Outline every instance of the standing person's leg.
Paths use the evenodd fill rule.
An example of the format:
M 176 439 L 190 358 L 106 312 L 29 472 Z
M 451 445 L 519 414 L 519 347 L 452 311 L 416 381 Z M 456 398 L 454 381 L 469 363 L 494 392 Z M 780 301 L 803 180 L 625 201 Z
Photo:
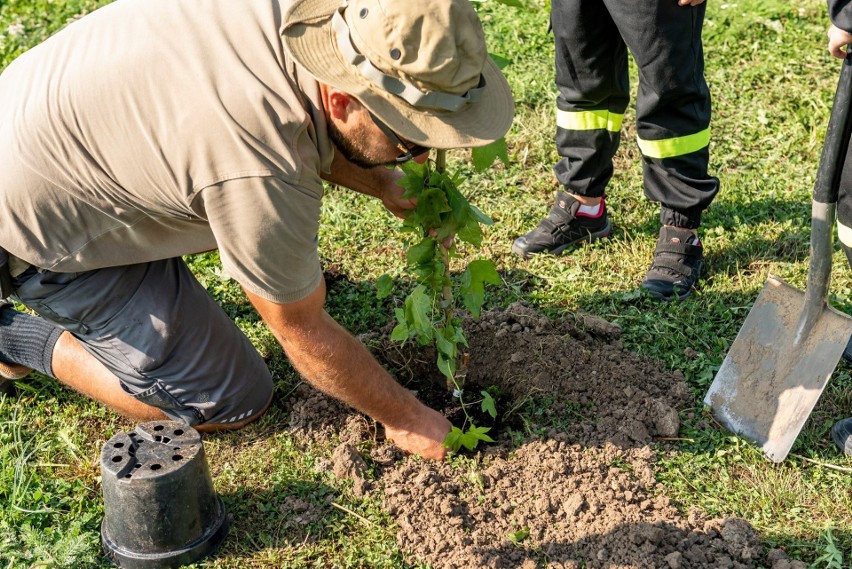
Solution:
M 19 321 L 0 326 L 0 345 L 14 346 L 22 335 L 20 323 L 27 319 L 66 330 L 55 344 L 48 369 L 12 359 L 8 353 L 0 353 L 0 360 L 31 366 L 137 420 L 168 417 L 207 431 L 218 428 L 237 428 L 261 416 L 271 400 L 272 380 L 265 363 L 245 336 L 207 294 L 179 258 L 152 263 L 103 269 L 73 275 L 30 269 L 16 279 L 15 297 L 40 314 L 41 318 L 19 313 L 8 307 L 2 309 L 3 321 Z
M 852 269 L 852 144 L 847 151 L 840 182 L 837 209 L 838 238 L 845 253 L 851 269 Z M 832 438 L 838 448 L 848 456 L 852 456 L 852 417 L 838 420 L 833 426 L 831 432 Z M 843 358 L 848 362 L 852 362 L 852 337 L 843 353 Z
M 592 241 L 609 235 L 610 226 L 602 200 L 606 186 L 613 173 L 612 158 L 619 144 L 622 119 L 629 97 L 626 48 L 602 0 L 553 0 L 551 6 L 551 24 L 555 41 L 556 84 L 558 88 L 556 146 L 562 159 L 553 167 L 558 180 L 563 187 L 549 213 L 533 230 L 516 239 L 512 251 L 524 257 L 541 252 L 560 253 L 573 244 Z
M 654 296 L 667 300 L 687 297 L 698 279 L 702 261 L 702 248 L 697 236 L 703 210 L 707 208 L 719 190 L 719 180 L 708 174 L 711 106 L 710 95 L 704 76 L 703 47 L 701 37 L 705 6 L 679 6 L 674 0 L 652 0 L 637 10 L 631 0 L 605 0 L 637 64 L 639 71 L 639 87 L 636 104 L 638 145 L 642 153 L 645 193 L 650 200 L 661 203 L 660 221 L 662 225 L 652 265 L 642 285 Z

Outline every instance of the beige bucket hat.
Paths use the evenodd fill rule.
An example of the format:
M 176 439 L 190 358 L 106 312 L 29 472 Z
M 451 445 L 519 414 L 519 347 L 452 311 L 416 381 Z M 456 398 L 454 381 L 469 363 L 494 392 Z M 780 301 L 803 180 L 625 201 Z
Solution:
M 281 32 L 285 47 L 294 60 L 319 81 L 346 92 L 354 97 L 404 139 L 433 149 L 483 146 L 503 136 L 511 125 L 514 110 L 511 92 L 503 75 L 488 55 L 479 18 L 468 0 L 296 0 L 286 12 Z

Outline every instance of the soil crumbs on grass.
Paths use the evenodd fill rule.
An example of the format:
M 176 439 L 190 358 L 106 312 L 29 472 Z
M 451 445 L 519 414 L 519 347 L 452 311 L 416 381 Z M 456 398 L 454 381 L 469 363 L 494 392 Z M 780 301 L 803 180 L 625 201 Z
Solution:
M 663 371 L 655 364 L 622 348 L 618 327 L 596 317 L 580 314 L 552 320 L 521 303 L 483 314 L 481 319 L 464 323 L 469 342 L 468 385 L 496 386 L 502 394 L 500 413 L 510 415 L 491 432 L 497 443 L 483 446 L 467 460 L 438 464 L 404 456 L 389 444 L 377 445 L 368 457 L 358 453 L 359 443 L 374 437 L 370 422 L 341 404 L 303 385 L 292 403 L 290 428 L 296 434 L 317 440 L 340 439 L 331 459 L 317 466 L 351 481 L 357 497 L 376 492 L 398 525 L 397 542 L 410 558 L 440 568 L 502 567 L 595 568 L 805 568 L 799 561 L 789 561 L 780 549 L 765 553 L 753 528 L 741 518 L 707 519 L 694 510 L 684 516 L 655 481 L 654 448 L 679 433 L 679 412 L 694 403 L 682 375 Z M 420 348 L 391 344 L 385 331 L 365 340 L 379 360 L 412 390 L 432 389 L 422 382 L 444 383 L 436 374 L 433 354 Z M 509 410 L 527 405 L 538 411 L 534 421 L 527 412 L 523 423 Z

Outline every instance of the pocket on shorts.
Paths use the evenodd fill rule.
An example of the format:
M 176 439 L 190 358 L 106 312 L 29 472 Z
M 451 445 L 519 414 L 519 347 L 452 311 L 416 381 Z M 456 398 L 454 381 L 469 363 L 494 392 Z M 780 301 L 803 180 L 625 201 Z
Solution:
M 151 386 L 139 392 L 130 391 L 125 385 L 125 389 L 136 399 L 151 406 L 159 409 L 165 413 L 169 418 L 182 422 L 190 426 L 196 425 L 205 420 L 203 416 L 196 408 L 184 405 L 175 398 L 160 381 L 155 380 Z

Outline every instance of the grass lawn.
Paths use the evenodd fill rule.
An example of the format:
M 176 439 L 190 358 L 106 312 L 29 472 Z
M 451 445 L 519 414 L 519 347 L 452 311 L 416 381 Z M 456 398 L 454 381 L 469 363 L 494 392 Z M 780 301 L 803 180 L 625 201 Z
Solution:
M 506 285 L 488 289 L 487 307 L 524 299 L 552 316 L 581 309 L 621 324 L 627 348 L 660 361 L 663 367 L 683 372 L 694 394 L 694 407 L 682 412 L 681 442 L 676 451 L 660 454 L 658 478 L 684 511 L 695 507 L 712 516 L 742 516 L 758 529 L 767 547 L 783 546 L 792 557 L 812 563 L 828 552 L 839 551 L 842 564 L 822 562 L 815 567 L 852 567 L 852 459 L 841 457 L 827 434 L 834 420 L 852 414 L 852 366 L 840 364 L 786 462 L 771 465 L 750 444 L 725 432 L 697 429 L 696 422 L 709 420 L 700 402 L 770 272 L 803 289 L 807 278 L 810 198 L 840 63 L 827 55 L 825 33 L 828 23 L 824 0 L 765 0 L 709 1 L 705 30 L 706 74 L 713 96 L 711 166 L 723 189 L 705 215 L 701 232 L 706 261 L 701 289 L 684 303 L 656 303 L 636 292 L 651 259 L 658 226 L 658 208 L 644 199 L 632 110 L 628 110 L 607 202 L 614 225 L 612 238 L 561 256 L 521 260 L 509 252 L 513 238 L 531 228 L 546 212 L 554 195 L 554 97 L 552 49 L 544 6 L 518 11 L 487 1 L 479 5 L 491 51 L 513 61 L 505 70 L 516 96 L 516 120 L 507 138 L 512 163 L 475 174 L 464 151 L 449 153 L 450 167 L 464 171 L 463 193 L 497 222 L 488 229 L 482 251 L 496 262 Z M 205 443 L 217 490 L 236 521 L 221 552 L 202 567 L 407 567 L 394 539 L 394 527 L 378 501 L 354 497 L 347 484 L 313 468 L 314 462 L 327 457 L 337 442 L 307 443 L 288 434 L 286 404 L 299 380 L 235 283 L 223 277 L 215 254 L 188 259 L 196 274 L 269 359 L 278 387 L 271 411 L 259 422 L 237 433 L 207 437 Z M 99 527 L 103 512 L 99 476 L 99 448 L 114 434 L 134 424 L 42 378 L 19 383 L 18 395 L 0 400 L 0 568 L 103 566 L 99 553 Z M 343 189 L 328 188 L 319 248 L 327 268 L 346 276 L 330 285 L 327 310 L 354 334 L 378 328 L 392 316 L 392 303 L 376 301 L 374 281 L 389 272 L 405 293 L 404 240 L 397 223 L 377 202 Z M 77 16 L 108 2 L 91 0 L 0 0 L 0 68 Z M 291 541 L 278 511 L 282 500 L 297 497 L 309 502 L 332 501 L 356 514 L 333 508 L 328 518 L 310 521 L 311 542 Z M 838 247 L 833 258 L 832 303 L 852 314 L 852 272 Z

